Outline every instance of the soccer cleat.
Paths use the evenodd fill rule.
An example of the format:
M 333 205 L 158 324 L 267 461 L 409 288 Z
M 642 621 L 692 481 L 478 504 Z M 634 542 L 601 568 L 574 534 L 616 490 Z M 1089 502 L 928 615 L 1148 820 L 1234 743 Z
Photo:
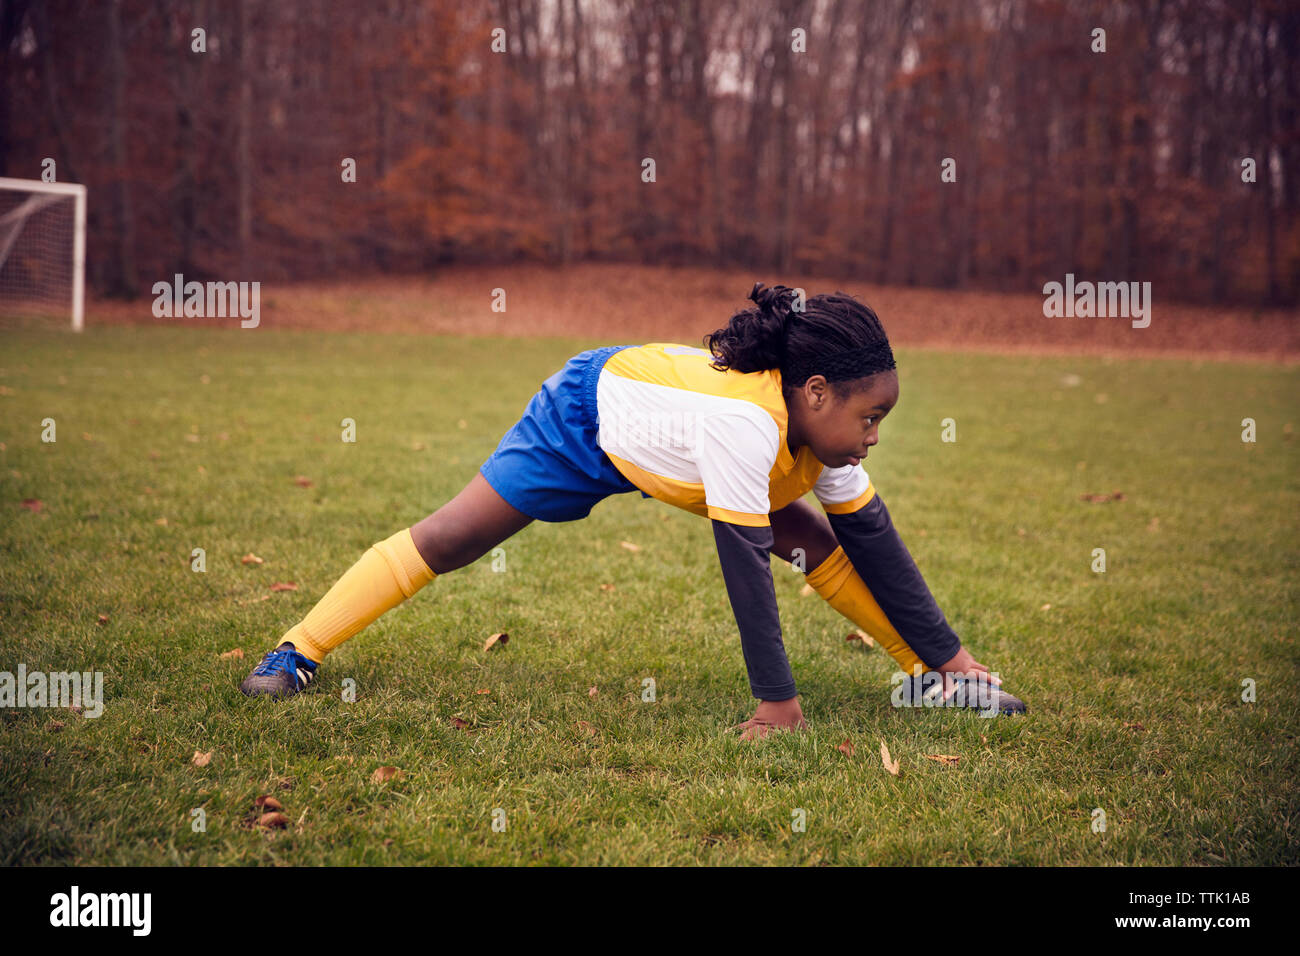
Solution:
M 955 678 L 956 686 L 947 698 L 943 697 L 942 683 L 935 682 L 926 687 L 918 678 L 909 678 L 910 692 L 904 687 L 903 699 L 909 706 L 922 707 L 952 707 L 980 711 L 986 716 L 1021 714 L 1027 713 L 1027 704 L 1001 687 L 970 678 Z
M 269 695 L 275 699 L 290 696 L 306 688 L 314 680 L 317 663 L 298 652 L 291 642 L 286 641 L 267 653 L 253 671 L 240 685 L 240 690 L 247 696 Z

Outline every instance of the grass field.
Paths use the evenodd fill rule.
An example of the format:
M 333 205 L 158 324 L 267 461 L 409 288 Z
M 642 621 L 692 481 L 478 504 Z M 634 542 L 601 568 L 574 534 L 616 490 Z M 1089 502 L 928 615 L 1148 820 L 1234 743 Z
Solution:
M 1300 369 L 1269 365 L 976 355 L 899 349 L 901 402 L 884 424 L 868 470 L 954 629 L 1031 709 L 1018 719 L 890 707 L 891 658 L 843 639 L 852 626 L 816 596 L 800 597 L 801 575 L 773 561 L 786 641 L 811 730 L 742 744 L 727 729 L 753 712 L 737 636 L 707 521 L 634 494 L 607 499 L 583 522 L 531 525 L 504 545 L 506 573 L 493 572 L 491 556 L 437 580 L 328 657 L 313 691 L 284 702 L 244 699 L 237 685 L 253 664 L 371 544 L 424 517 L 465 485 L 545 377 L 594 341 L 96 327 L 81 334 L 11 331 L 1 363 L 0 669 L 103 671 L 103 716 L 30 708 L 0 710 L 0 864 L 537 863 L 556 864 L 1291 864 L 1300 863 L 1297 650 Z M 292 822 L 281 832 L 249 827 L 254 798 L 271 792 Z M 880 742 L 902 763 L 897 778 L 881 768 Z M 957 442 L 940 442 L 940 420 L 956 419 Z M 1258 443 L 1241 442 L 1243 417 L 1258 422 Z M 1120 490 L 1123 500 L 1084 502 L 1080 495 Z M 42 419 L 56 419 L 57 442 L 41 442 Z M 356 443 L 341 442 L 341 419 L 356 420 Z M 191 571 L 191 549 L 205 548 L 207 572 Z M 507 630 L 509 644 L 484 652 L 484 639 Z M 1092 572 L 1093 548 L 1106 548 L 1106 573 Z M 379 766 L 400 767 L 400 778 L 374 783 Z M 1257 702 L 1241 701 L 1244 679 L 1257 682 Z M 655 703 L 640 699 L 646 677 L 658 684 Z M 806 832 L 791 832 L 795 809 L 806 810 Z M 1105 810 L 1106 831 L 1092 832 L 1093 808 Z M 343 679 L 355 680 L 356 702 L 341 699 Z M 953 767 L 925 756 L 960 755 Z

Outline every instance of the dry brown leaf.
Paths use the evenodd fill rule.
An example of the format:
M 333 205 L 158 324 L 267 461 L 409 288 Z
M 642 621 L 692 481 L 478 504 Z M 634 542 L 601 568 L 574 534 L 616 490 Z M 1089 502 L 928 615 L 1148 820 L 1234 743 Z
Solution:
M 291 591 L 296 591 L 298 588 L 297 584 L 293 582 L 275 582 L 270 587 L 271 592 Z
M 607 592 L 611 592 L 615 590 L 615 585 L 607 583 L 600 584 L 600 590 Z
M 628 541 L 622 541 L 620 543 L 622 547 L 632 552 L 638 552 L 642 549 L 640 546 Z
M 283 829 L 290 823 L 289 818 L 284 813 L 278 812 L 263 813 L 258 819 L 257 826 L 264 828 L 270 828 Z
M 1141 732 L 1146 730 L 1143 724 L 1139 722 L 1126 722 L 1122 725 L 1126 728 L 1132 729 Z
M 855 750 L 855 748 L 851 740 L 847 739 L 835 748 L 848 757 L 853 757 Z
M 986 736 L 981 733 L 980 738 L 983 744 L 987 745 L 988 743 Z
M 261 808 L 266 812 L 277 811 L 284 810 L 279 801 L 275 797 L 268 795 L 260 795 L 254 799 L 254 806 Z
M 244 653 L 242 648 L 236 648 L 220 654 L 220 658 L 225 659 L 244 659 Z
M 956 765 L 960 759 L 960 755 L 934 754 L 926 754 L 925 757 L 948 766 Z
M 899 760 L 892 760 L 889 750 L 882 739 L 880 747 L 880 754 L 883 767 L 890 773 L 895 776 L 899 776 Z
M 192 758 L 192 764 L 197 767 L 203 767 L 209 764 L 213 756 L 213 752 L 201 752 L 196 750 Z
M 102 613 L 98 615 L 97 623 L 101 625 L 108 623 L 110 619 L 108 615 Z
M 1041 606 L 1040 610 L 1047 611 L 1045 610 L 1050 610 L 1052 606 L 1051 603 L 1045 603 Z
M 396 780 L 401 779 L 404 775 L 403 771 L 396 767 L 392 766 L 381 766 L 375 770 L 372 776 L 372 782 L 379 783 L 391 780 Z
M 31 498 L 21 500 L 22 507 L 26 508 L 34 513 L 41 512 L 44 503 L 39 499 Z
M 1110 501 L 1120 501 L 1125 500 L 1125 494 L 1121 491 L 1117 490 L 1109 494 L 1084 494 L 1080 496 L 1080 500 L 1098 503 Z
M 452 727 L 459 730 L 467 730 L 470 726 L 469 722 L 459 717 L 452 717 L 450 720 Z
M 490 693 L 490 689 L 486 688 L 478 689 L 474 692 L 478 695 L 485 695 Z
M 65 725 L 63 721 L 53 720 L 48 725 L 51 732 L 57 732 L 62 730 Z
M 241 563 L 245 565 L 253 564 L 260 565 L 264 563 L 263 559 L 250 552 L 241 558 Z
M 486 652 L 498 644 L 504 645 L 509 641 L 509 635 L 505 632 L 501 632 L 490 636 L 485 642 L 483 649 Z
M 168 519 L 165 517 L 161 517 L 155 520 L 155 524 L 163 527 L 168 526 Z
M 298 486 L 306 488 L 314 487 L 311 479 L 305 476 L 300 475 L 295 477 L 294 481 Z
M 584 720 L 577 722 L 578 728 L 583 731 L 586 736 L 594 736 L 597 732 L 596 727 L 590 723 Z
M 588 693 L 589 697 L 594 698 L 598 695 L 598 687 L 594 686 L 590 687 Z

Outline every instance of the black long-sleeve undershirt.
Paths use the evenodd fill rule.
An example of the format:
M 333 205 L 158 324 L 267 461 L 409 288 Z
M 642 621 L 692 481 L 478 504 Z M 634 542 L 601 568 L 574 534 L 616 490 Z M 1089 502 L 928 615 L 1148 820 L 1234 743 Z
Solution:
M 771 526 L 753 527 L 743 526 L 712 519 L 713 530 L 727 591 L 740 632 L 742 650 L 753 695 L 761 700 L 784 701 L 797 695 L 796 686 L 783 643 L 769 555 L 774 543 L 774 535 Z
M 877 602 L 901 637 L 927 666 L 936 669 L 957 654 L 962 643 L 946 620 L 896 529 L 881 496 L 877 493 L 867 505 L 855 512 L 844 514 L 828 513 L 828 519 L 839 543 Z

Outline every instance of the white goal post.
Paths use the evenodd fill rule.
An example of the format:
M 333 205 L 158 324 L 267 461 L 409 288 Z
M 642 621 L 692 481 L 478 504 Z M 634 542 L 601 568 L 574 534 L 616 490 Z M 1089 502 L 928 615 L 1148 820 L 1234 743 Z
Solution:
M 84 322 L 84 293 L 86 206 L 87 188 L 83 185 L 0 177 L 0 313 L 71 315 L 73 331 L 82 331 Z

